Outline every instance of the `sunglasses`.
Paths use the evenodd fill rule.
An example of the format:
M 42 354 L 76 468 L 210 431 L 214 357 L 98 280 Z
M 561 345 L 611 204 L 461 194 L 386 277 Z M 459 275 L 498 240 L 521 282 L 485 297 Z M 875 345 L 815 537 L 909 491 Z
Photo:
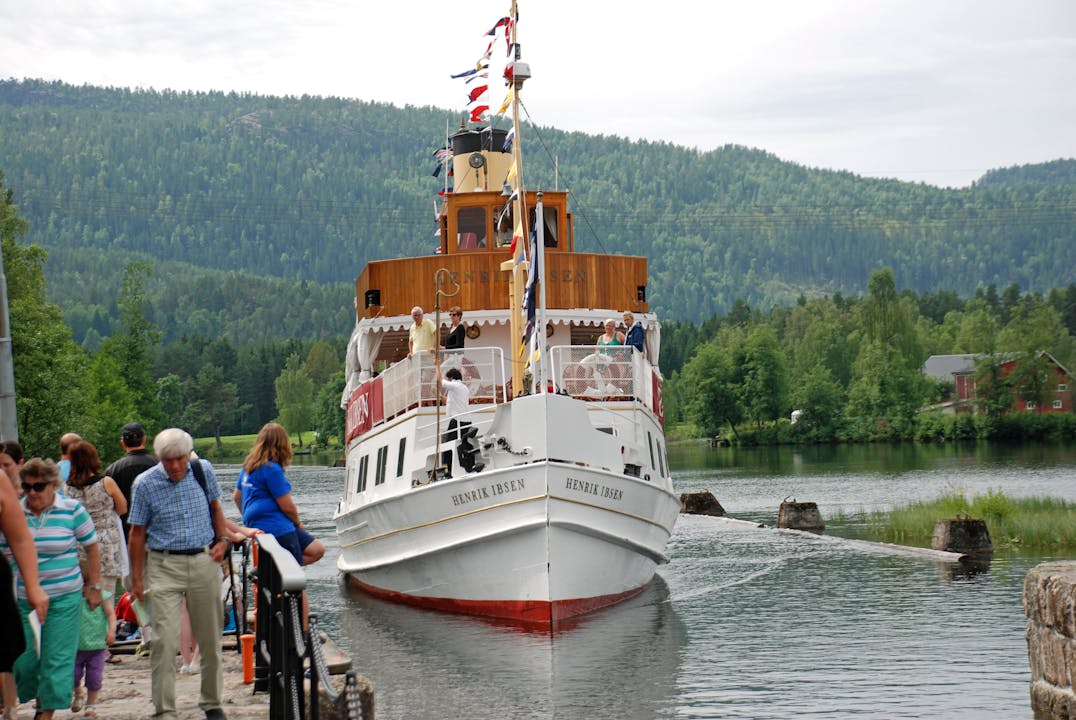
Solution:
M 30 483 L 22 482 L 21 486 L 24 492 L 34 491 L 39 493 L 43 491 L 53 483 L 45 481 L 42 482 Z

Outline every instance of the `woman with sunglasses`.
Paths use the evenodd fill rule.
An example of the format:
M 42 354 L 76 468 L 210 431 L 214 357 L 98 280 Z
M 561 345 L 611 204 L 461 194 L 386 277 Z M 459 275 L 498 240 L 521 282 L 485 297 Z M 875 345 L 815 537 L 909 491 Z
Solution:
M 28 617 L 32 607 L 27 588 L 28 579 L 20 569 L 18 587 L 18 606 L 27 647 L 13 664 L 20 699 L 24 700 L 37 699 L 36 720 L 52 720 L 55 710 L 69 708 L 72 698 L 74 669 L 83 595 L 92 611 L 101 604 L 100 551 L 93 521 L 86 509 L 76 500 L 59 496 L 60 472 L 53 460 L 34 458 L 25 463 L 20 470 L 24 516 L 36 548 L 38 560 L 37 569 L 42 588 L 49 597 L 47 618 L 42 619 L 40 631 L 40 653 L 33 647 L 34 637 Z M 86 575 L 88 580 L 84 583 L 77 550 L 80 546 L 86 550 Z
M 462 315 L 462 311 L 459 306 L 455 306 L 450 309 L 449 313 L 451 325 L 444 346 L 446 350 L 463 349 L 465 343 L 466 331 L 465 327 L 461 324 Z
M 41 587 L 38 576 L 38 561 L 33 538 L 30 533 L 14 487 L 20 478 L 9 478 L 5 470 L 0 467 L 0 549 L 7 558 L 0 561 L 0 637 L 5 638 L 0 645 L 0 687 L 3 697 L 3 719 L 8 720 L 15 718 L 18 697 L 12 670 L 14 662 L 26 647 L 25 638 L 20 618 L 21 612 L 16 604 L 11 561 L 17 563 L 24 586 L 28 604 L 43 621 L 47 616 L 49 599 Z

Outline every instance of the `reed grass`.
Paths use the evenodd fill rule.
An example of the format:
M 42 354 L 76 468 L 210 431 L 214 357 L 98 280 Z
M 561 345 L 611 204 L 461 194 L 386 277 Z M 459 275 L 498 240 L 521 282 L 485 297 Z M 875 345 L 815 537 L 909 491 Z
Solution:
M 1076 549 L 1076 504 L 1059 499 L 1044 497 L 1010 498 L 999 490 L 990 490 L 983 494 L 969 498 L 963 490 L 951 490 L 934 500 L 914 502 L 887 512 L 879 511 L 870 514 L 867 533 L 871 538 L 901 544 L 930 547 L 935 521 L 942 519 L 968 517 L 985 520 L 995 548 L 1014 547 L 1042 549 Z

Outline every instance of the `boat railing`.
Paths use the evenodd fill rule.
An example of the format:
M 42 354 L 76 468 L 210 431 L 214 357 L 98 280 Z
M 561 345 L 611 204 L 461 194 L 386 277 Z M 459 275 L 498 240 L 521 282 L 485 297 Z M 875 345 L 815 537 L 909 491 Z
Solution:
M 435 356 L 433 350 L 419 352 L 396 363 L 380 374 L 385 420 L 390 419 L 412 408 L 436 404 L 438 393 L 435 383 Z M 505 376 L 503 354 L 500 348 L 487 347 L 440 351 L 443 374 L 453 367 L 459 369 L 470 392 L 470 404 L 479 404 L 503 402 L 505 398 Z
M 597 401 L 637 400 L 660 414 L 660 394 L 657 388 L 660 382 L 656 371 L 644 354 L 629 346 L 596 347 L 592 346 L 557 346 L 550 349 L 555 388 L 579 399 Z

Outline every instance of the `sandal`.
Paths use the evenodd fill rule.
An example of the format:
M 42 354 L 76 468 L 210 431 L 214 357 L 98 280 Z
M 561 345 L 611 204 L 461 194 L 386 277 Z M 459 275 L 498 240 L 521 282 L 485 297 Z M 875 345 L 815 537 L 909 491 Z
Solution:
M 81 687 L 77 687 L 74 691 L 73 699 L 71 705 L 71 711 L 74 713 L 78 713 L 83 709 L 85 702 L 85 690 Z
M 123 659 L 116 655 L 109 653 L 105 661 L 105 662 L 109 664 L 121 664 Z
M 97 717 L 97 713 L 93 705 L 86 705 L 83 715 L 85 717 Z

